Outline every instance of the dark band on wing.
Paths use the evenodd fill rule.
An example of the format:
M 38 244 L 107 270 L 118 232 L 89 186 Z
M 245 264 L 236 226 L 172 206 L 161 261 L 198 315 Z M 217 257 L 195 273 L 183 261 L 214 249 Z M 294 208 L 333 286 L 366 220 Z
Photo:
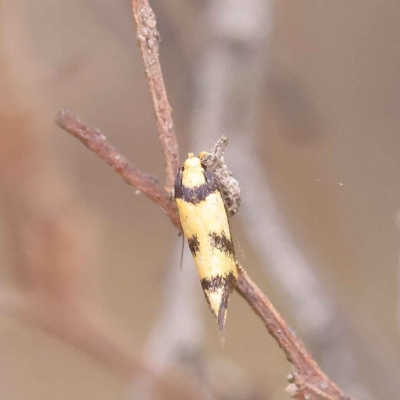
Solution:
M 218 184 L 216 179 L 213 173 L 208 171 L 204 172 L 206 183 L 194 188 L 188 188 L 182 185 L 182 174 L 183 168 L 178 171 L 177 177 L 175 181 L 175 198 L 183 199 L 185 201 L 193 204 L 197 204 L 205 200 L 209 194 L 211 194 L 218 190 Z
M 190 249 L 193 256 L 196 256 L 196 254 L 200 249 L 200 243 L 198 239 L 197 235 L 194 235 L 190 238 L 188 238 L 188 244 Z
M 202 286 L 203 290 L 207 290 L 209 292 L 214 292 L 222 288 L 227 291 L 229 295 L 230 291 L 234 288 L 236 282 L 236 278 L 232 272 L 229 272 L 229 274 L 223 276 L 219 275 L 217 275 L 211 278 L 203 278 L 201 281 Z
M 229 239 L 226 236 L 224 231 L 222 231 L 221 235 L 219 235 L 214 232 L 209 233 L 210 243 L 212 247 L 216 248 L 221 251 L 228 255 L 228 254 L 233 256 L 234 258 L 234 251 L 233 242 Z
M 211 310 L 215 317 L 217 318 L 219 330 L 222 331 L 224 330 L 225 320 L 225 315 L 227 308 L 229 295 L 233 289 L 236 283 L 236 278 L 231 271 L 229 274 L 223 277 L 219 275 L 210 279 L 203 278 L 201 282 L 203 291 L 213 292 L 214 292 L 222 287 L 223 288 L 223 292 L 219 309 L 218 314 L 219 315 L 215 315 L 206 292 L 205 292 L 205 296 Z

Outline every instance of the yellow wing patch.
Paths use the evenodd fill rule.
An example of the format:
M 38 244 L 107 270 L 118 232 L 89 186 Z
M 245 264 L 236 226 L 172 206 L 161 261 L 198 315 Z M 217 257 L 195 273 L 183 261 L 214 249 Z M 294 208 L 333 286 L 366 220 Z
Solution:
M 183 232 L 188 241 L 207 301 L 213 314 L 217 318 L 219 329 L 224 330 L 226 318 L 226 312 L 229 295 L 235 284 L 237 277 L 237 271 L 234 251 L 228 218 L 215 176 L 210 172 L 203 169 L 200 159 L 190 154 L 188 158 L 178 172 L 175 184 L 175 196 Z

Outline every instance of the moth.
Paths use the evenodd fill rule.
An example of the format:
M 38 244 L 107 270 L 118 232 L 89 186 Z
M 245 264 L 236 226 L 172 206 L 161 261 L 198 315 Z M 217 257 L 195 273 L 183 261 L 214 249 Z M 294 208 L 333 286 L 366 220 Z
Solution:
M 188 157 L 178 171 L 175 183 L 174 193 L 183 233 L 187 240 L 189 247 L 194 259 L 204 294 L 211 310 L 216 319 L 220 331 L 224 331 L 225 326 L 228 301 L 229 296 L 235 285 L 238 276 L 234 249 L 228 216 L 218 185 L 218 182 L 213 172 L 207 169 L 206 165 L 201 160 L 202 154 L 198 157 L 194 157 L 193 153 L 189 153 Z

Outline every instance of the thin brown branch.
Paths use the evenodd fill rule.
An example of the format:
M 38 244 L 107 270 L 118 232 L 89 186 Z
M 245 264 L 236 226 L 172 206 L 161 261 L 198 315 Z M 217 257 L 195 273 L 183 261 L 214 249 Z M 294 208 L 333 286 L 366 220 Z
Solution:
M 296 396 L 304 395 L 298 399 L 329 399 L 344 400 L 348 399 L 338 387 L 322 371 L 307 351 L 302 342 L 284 320 L 261 290 L 257 286 L 243 269 L 239 266 L 239 275 L 236 288 L 238 292 L 247 302 L 264 323 L 269 332 L 276 340 L 284 352 L 287 358 L 294 365 L 294 370 L 291 375 L 291 378 L 296 385 L 297 389 Z M 320 397 L 317 392 L 321 393 L 326 397 Z
M 165 212 L 166 212 L 175 226 L 180 227 L 179 220 L 176 213 L 174 204 L 171 200 L 171 195 L 159 185 L 157 180 L 154 176 L 144 173 L 130 163 L 113 147 L 107 143 L 106 138 L 98 129 L 89 126 L 79 120 L 75 115 L 64 108 L 59 114 L 55 122 L 63 129 L 82 142 L 87 147 L 105 161 L 129 184 L 141 192 L 159 206 Z
M 293 363 L 295 370 L 292 375 L 297 389 L 295 399 L 319 399 L 322 397 L 315 394 L 316 389 L 325 395 L 327 399 L 343 400 L 348 399 L 338 387 L 324 374 L 305 348 L 301 341 L 286 323 L 267 298 L 242 268 L 239 268 L 239 276 L 236 289 L 264 323 L 270 333 L 276 340 L 285 353 L 288 360 Z M 175 226 L 179 226 L 177 212 L 172 202 L 167 200 L 168 195 L 155 184 L 154 178 L 150 178 L 134 167 L 112 147 L 106 143 L 105 138 L 95 129 L 91 128 L 80 122 L 71 114 L 63 112 L 58 121 L 60 126 L 76 137 L 95 153 L 103 159 L 131 185 L 137 189 L 141 190 L 166 212 Z
M 169 104 L 162 74 L 161 66 L 159 60 L 159 45 L 160 37 L 156 27 L 156 19 L 154 13 L 147 0 L 133 0 L 131 1 L 133 15 L 137 30 L 138 43 L 140 48 L 145 68 L 146 76 L 152 97 L 157 120 L 160 141 L 162 146 L 167 166 L 166 170 L 167 174 L 165 187 L 168 192 L 172 189 L 179 163 L 178 145 L 175 134 L 171 112 L 171 108 Z
M 242 268 L 239 268 L 239 276 L 236 289 L 260 318 L 283 350 L 287 358 L 293 365 L 294 369 L 291 375 L 291 384 L 288 389 L 293 397 L 299 400 L 350 400 L 322 371 L 307 351 L 301 341 L 286 323 L 267 298 Z M 167 163 L 167 171 L 166 188 L 171 189 L 179 162 L 178 157 L 178 148 L 173 128 L 173 124 L 158 56 L 159 36 L 155 26 L 156 22 L 154 14 L 147 0 L 132 0 L 132 8 L 148 82 L 153 100 L 159 131 L 159 136 Z M 59 125 L 81 141 L 110 165 L 130 184 L 144 193 L 166 212 L 175 226 L 179 226 L 176 210 L 167 193 L 162 191 L 156 183 L 155 179 L 141 172 L 126 161 L 118 152 L 105 142 L 105 138 L 96 130 L 79 122 L 73 115 L 63 112 L 58 121 Z

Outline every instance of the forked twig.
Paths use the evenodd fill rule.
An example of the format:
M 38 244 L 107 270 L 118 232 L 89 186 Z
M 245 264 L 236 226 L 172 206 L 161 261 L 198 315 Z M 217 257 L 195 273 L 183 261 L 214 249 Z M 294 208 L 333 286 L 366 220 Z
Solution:
M 82 142 L 87 147 L 110 165 L 117 173 L 121 175 L 126 182 L 140 191 L 160 207 L 165 212 L 166 212 L 175 226 L 180 227 L 179 220 L 176 211 L 175 206 L 167 192 L 158 184 L 158 180 L 153 176 L 143 172 L 133 165 L 113 147 L 106 141 L 106 137 L 96 128 L 90 127 L 79 120 L 77 116 L 63 108 L 56 119 L 56 123 L 63 129 Z
M 169 190 L 172 186 L 177 167 L 179 163 L 177 142 L 174 134 L 171 115 L 158 57 L 158 49 L 159 35 L 156 29 L 154 13 L 150 7 L 147 0 L 132 0 L 132 8 L 147 78 L 153 99 L 159 131 L 159 136 L 163 149 L 167 166 L 166 190 L 161 189 L 157 184 L 155 179 L 143 173 L 126 161 L 116 150 L 106 143 L 105 139 L 98 130 L 89 127 L 81 122 L 72 114 L 65 111 L 61 113 L 57 124 L 77 138 L 109 164 L 131 185 L 142 192 L 165 211 L 175 226 L 179 227 L 179 221 L 174 204 L 171 200 Z M 264 323 L 270 333 L 277 341 L 289 361 L 293 364 L 293 368 L 288 389 L 293 397 L 299 400 L 318 400 L 322 399 L 337 400 L 351 400 L 343 394 L 340 388 L 327 377 L 308 353 L 301 341 L 287 324 L 262 292 L 243 269 L 239 266 L 239 276 L 236 289 Z

